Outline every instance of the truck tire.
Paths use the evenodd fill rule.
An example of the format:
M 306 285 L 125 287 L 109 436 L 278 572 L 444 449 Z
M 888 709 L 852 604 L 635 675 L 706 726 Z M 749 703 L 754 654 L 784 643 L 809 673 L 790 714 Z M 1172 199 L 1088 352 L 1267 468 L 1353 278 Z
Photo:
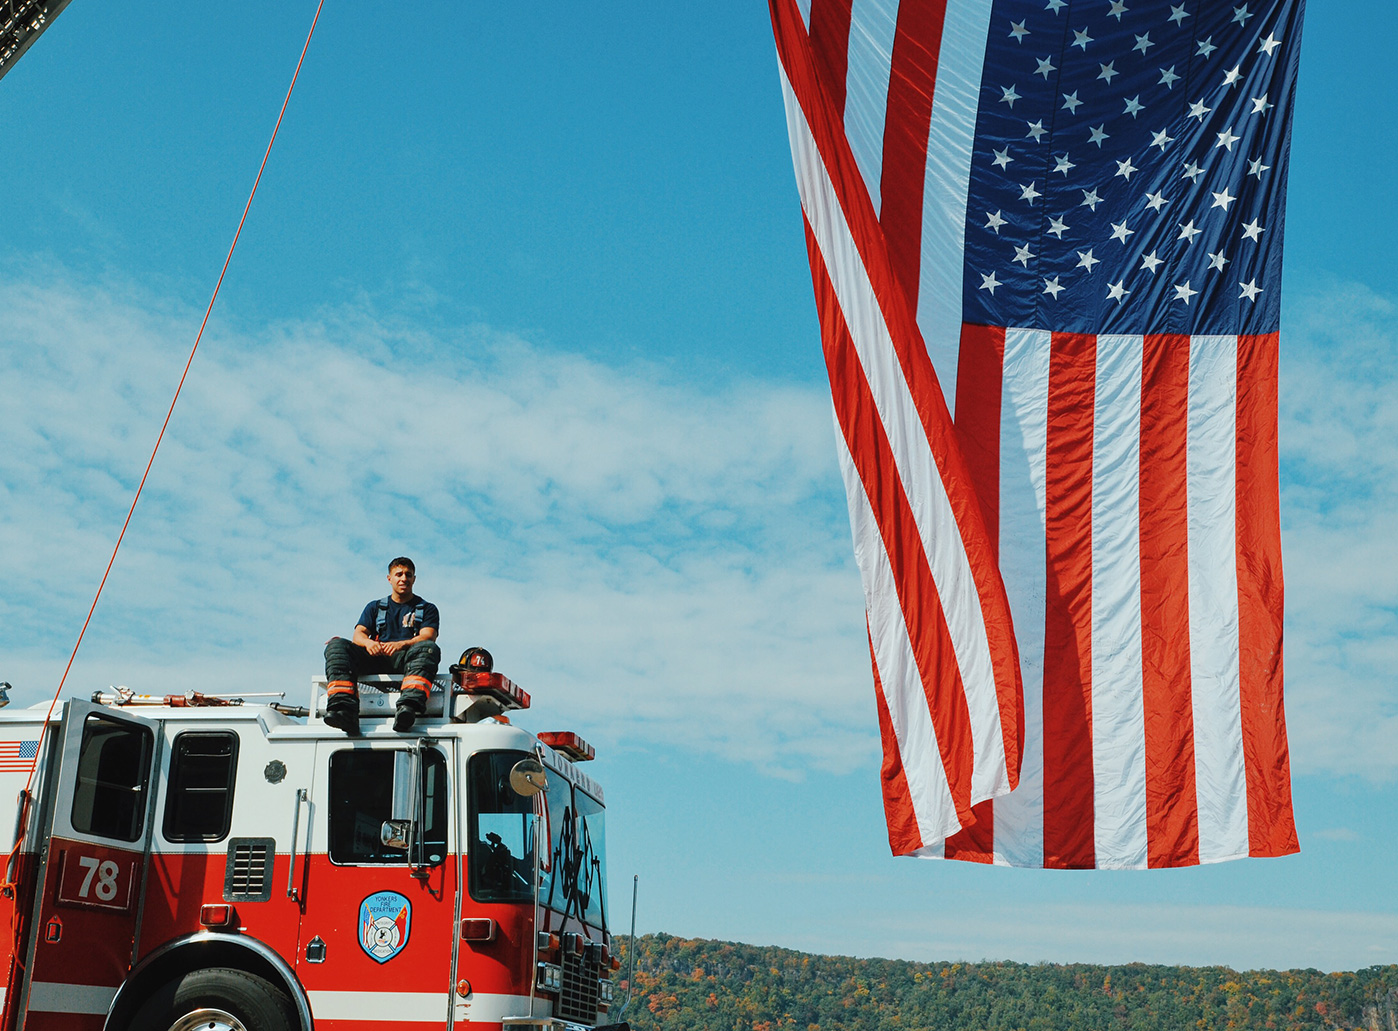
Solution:
M 163 986 L 143 1004 L 129 1025 L 132 1031 L 298 1031 L 299 1023 L 290 999 L 267 979 L 243 971 L 223 968 L 210 968 L 194 971 Z

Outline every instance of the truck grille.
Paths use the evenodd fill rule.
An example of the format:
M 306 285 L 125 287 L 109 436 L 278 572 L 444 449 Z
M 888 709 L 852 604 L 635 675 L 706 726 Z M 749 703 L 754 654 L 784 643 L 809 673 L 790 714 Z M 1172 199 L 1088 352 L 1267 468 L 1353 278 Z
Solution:
M 271 838 L 232 838 L 229 843 L 225 870 L 224 901 L 232 902 L 266 901 L 270 899 L 271 891 L 272 869 L 275 853 L 275 840 Z
M 572 954 L 566 951 L 562 959 L 562 989 L 559 995 L 556 1017 L 590 1025 L 595 1024 L 597 1018 L 599 990 L 598 984 L 599 964 L 595 956 Z

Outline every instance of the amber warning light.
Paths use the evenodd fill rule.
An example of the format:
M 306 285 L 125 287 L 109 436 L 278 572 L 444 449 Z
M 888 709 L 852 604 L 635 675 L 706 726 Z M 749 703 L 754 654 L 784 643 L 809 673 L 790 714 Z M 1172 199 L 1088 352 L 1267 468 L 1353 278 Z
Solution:
M 576 762 L 587 761 L 595 758 L 595 748 L 574 732 L 543 732 L 538 735 L 538 739 L 555 750 L 567 756 Z

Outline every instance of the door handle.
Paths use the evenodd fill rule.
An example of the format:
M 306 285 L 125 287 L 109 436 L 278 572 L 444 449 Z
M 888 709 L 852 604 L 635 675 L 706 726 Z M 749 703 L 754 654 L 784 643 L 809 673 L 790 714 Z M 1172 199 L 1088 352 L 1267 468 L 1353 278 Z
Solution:
M 294 899 L 298 904 L 302 901 L 295 887 L 295 877 L 298 851 L 299 847 L 299 824 L 302 805 L 308 798 L 307 789 L 301 788 L 296 791 L 287 886 L 286 893 L 288 897 Z

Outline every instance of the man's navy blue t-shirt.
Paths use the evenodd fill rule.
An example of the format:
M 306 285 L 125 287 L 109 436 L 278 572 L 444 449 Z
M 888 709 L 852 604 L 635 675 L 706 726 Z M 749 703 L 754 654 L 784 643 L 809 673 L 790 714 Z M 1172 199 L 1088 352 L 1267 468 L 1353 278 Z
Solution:
M 439 612 L 436 606 L 415 596 L 404 602 L 395 602 L 391 596 L 387 599 L 387 623 L 381 636 L 376 633 L 380 600 L 370 601 L 363 611 L 357 624 L 366 628 L 371 636 L 385 642 L 410 639 L 417 636 L 422 627 L 439 628 Z M 415 619 L 419 604 L 422 608 L 421 621 Z

